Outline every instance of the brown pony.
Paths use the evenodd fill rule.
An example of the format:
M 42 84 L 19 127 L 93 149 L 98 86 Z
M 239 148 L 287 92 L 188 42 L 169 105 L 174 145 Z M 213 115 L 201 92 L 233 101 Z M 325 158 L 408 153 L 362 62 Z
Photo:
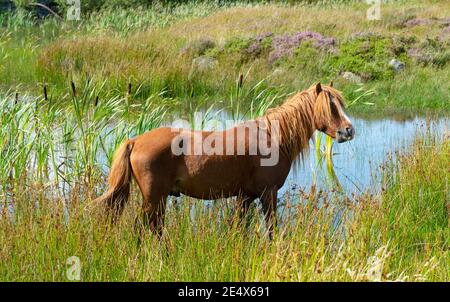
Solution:
M 254 199 L 260 198 L 270 236 L 272 236 L 277 202 L 277 192 L 284 183 L 293 162 L 306 149 L 315 130 L 320 130 L 340 142 L 351 140 L 354 135 L 354 130 L 350 121 L 344 113 L 344 104 L 341 94 L 330 85 L 325 87 L 318 83 L 306 90 L 292 96 L 283 104 L 270 110 L 263 116 L 254 120 L 245 122 L 224 131 L 189 131 L 165 127 L 152 130 L 134 138 L 125 141 L 116 152 L 109 176 L 109 190 L 93 202 L 105 205 L 115 220 L 119 217 L 128 199 L 131 179 L 133 175 L 142 193 L 143 199 L 142 207 L 144 224 L 150 226 L 151 230 L 161 236 L 163 224 L 167 196 L 183 194 L 200 199 L 212 199 L 238 196 L 237 202 L 243 217 Z M 270 155 L 253 146 L 263 141 L 277 156 L 272 163 L 264 164 Z M 205 143 L 212 148 L 215 152 L 205 152 Z M 255 139 L 253 134 L 260 132 L 265 134 Z M 178 152 L 190 149 L 191 152 Z M 192 152 L 197 148 L 200 152 Z

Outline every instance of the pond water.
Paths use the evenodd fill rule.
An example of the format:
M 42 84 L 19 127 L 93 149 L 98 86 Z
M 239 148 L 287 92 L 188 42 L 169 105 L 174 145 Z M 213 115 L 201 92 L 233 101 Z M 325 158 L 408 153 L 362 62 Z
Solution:
M 375 193 L 381 189 L 380 167 L 384 164 L 389 155 L 395 158 L 395 151 L 405 151 L 414 141 L 418 132 L 424 133 L 428 127 L 431 133 L 442 138 L 449 133 L 449 118 L 443 118 L 429 122 L 425 119 L 418 117 L 408 120 L 398 121 L 391 119 L 384 119 L 372 120 L 350 117 L 357 134 L 352 141 L 339 144 L 333 142 L 333 168 L 336 180 L 331 179 L 324 160 L 317 159 L 314 144 L 311 144 L 309 153 L 301 164 L 299 169 L 291 171 L 285 184 L 280 192 L 282 194 L 299 186 L 305 189 L 310 188 L 314 181 L 318 188 L 325 189 L 336 186 L 335 181 L 339 182 L 343 192 L 349 194 L 366 192 Z M 323 137 L 322 144 L 323 149 L 325 140 Z

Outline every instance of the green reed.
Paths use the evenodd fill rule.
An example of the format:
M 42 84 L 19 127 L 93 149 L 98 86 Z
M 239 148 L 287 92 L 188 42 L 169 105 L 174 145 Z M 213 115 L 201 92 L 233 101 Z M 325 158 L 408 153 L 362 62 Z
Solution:
M 125 138 L 142 133 L 159 125 L 166 114 L 163 95 L 153 95 L 141 102 L 134 104 L 127 104 L 126 95 L 118 95 L 99 99 L 98 95 L 103 88 L 103 84 L 85 80 L 78 88 L 73 82 L 67 94 L 62 95 L 52 94 L 51 89 L 44 85 L 43 96 L 32 96 L 9 93 L 1 96 L 0 104 L 1 116 L 1 133 L 0 148 L 2 156 L 0 162 L 0 180 L 2 184 L 2 193 L 11 191 L 14 187 L 22 185 L 52 187 L 56 195 L 70 196 L 70 191 L 79 190 L 78 194 L 95 194 L 92 190 L 96 182 L 102 177 L 115 149 Z

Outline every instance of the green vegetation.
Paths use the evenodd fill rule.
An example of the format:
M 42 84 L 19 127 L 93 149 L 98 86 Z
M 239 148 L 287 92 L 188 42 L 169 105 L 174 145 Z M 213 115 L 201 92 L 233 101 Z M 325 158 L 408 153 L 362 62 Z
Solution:
M 391 78 L 394 74 L 393 70 L 389 68 L 388 63 L 391 57 L 392 59 L 396 55 L 390 51 L 393 43 L 392 39 L 381 37 L 370 37 L 357 38 L 351 41 L 346 42 L 341 45 L 339 53 L 331 59 L 330 66 L 335 70 L 349 71 L 363 76 L 367 79 L 373 79 L 375 80 Z
M 245 4 L 234 2 L 223 5 L 208 1 L 183 4 L 174 3 L 153 5 L 140 10 L 132 6 L 118 10 L 100 1 L 101 10 L 87 10 L 80 22 L 54 19 L 34 20 L 24 12 L 14 15 L 0 15 L 2 50 L 0 54 L 0 82 L 3 89 L 27 90 L 35 94 L 40 84 L 47 83 L 55 93 L 63 93 L 70 80 L 81 81 L 87 77 L 102 82 L 111 90 L 124 91 L 129 83 L 145 92 L 142 98 L 165 89 L 170 97 L 199 102 L 224 99 L 240 74 L 247 74 L 246 83 L 253 86 L 264 78 L 268 86 L 283 93 L 301 90 L 318 80 L 325 81 L 334 80 L 347 98 L 355 98 L 354 92 L 362 86 L 367 90 L 376 90 L 365 101 L 374 105 L 369 107 L 362 105 L 353 106 L 352 112 L 398 112 L 424 110 L 448 112 L 450 97 L 449 87 L 443 79 L 450 78 L 449 25 L 445 12 L 450 10 L 447 1 L 435 2 L 391 3 L 383 5 L 383 17 L 381 21 L 368 21 L 365 17 L 366 6 L 356 2 L 321 4 L 297 3 L 293 5 L 283 4 Z M 405 68 L 397 73 L 389 64 L 393 58 L 405 63 Z M 344 72 L 351 72 L 359 78 L 356 82 L 342 76 Z
M 413 158 L 404 155 L 399 159 L 399 163 L 391 163 L 385 174 L 387 186 L 382 203 L 382 207 L 386 214 L 384 219 L 389 227 L 386 236 L 391 242 L 403 245 L 402 252 L 405 256 L 404 261 L 408 261 L 412 258 L 418 257 L 417 250 L 422 250 L 432 253 L 433 249 L 437 247 L 445 248 L 450 242 L 448 223 L 449 223 L 448 194 L 448 172 L 445 167 L 450 161 L 449 144 L 448 140 L 438 146 L 433 136 L 426 136 L 417 140 L 412 147 Z M 412 164 L 410 160 L 414 160 L 417 164 Z M 412 168 L 412 172 L 407 171 Z

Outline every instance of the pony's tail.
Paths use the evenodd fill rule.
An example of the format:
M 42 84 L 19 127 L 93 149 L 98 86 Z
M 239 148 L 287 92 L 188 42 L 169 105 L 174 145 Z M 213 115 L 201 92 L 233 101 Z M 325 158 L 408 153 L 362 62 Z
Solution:
M 120 145 L 114 156 L 110 172 L 108 179 L 109 187 L 108 191 L 93 201 L 94 206 L 104 206 L 111 217 L 114 222 L 119 218 L 128 199 L 130 191 L 130 183 L 132 179 L 132 170 L 130 160 L 131 151 L 134 145 L 134 140 L 127 140 Z

